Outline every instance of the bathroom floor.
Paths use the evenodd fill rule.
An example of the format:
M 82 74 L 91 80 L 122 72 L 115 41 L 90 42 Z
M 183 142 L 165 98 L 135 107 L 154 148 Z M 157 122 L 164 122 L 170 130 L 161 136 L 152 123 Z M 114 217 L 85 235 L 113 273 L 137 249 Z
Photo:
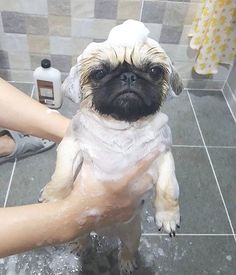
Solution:
M 177 275 L 190 274 L 235 274 L 236 266 L 236 172 L 236 124 L 221 91 L 197 90 L 185 90 L 179 97 L 166 103 L 162 111 L 168 115 L 173 137 L 173 151 L 176 167 L 176 172 L 180 187 L 180 203 L 182 222 L 175 238 L 171 238 L 166 234 L 160 233 L 154 223 L 153 214 L 151 203 L 147 205 L 143 212 L 143 233 L 138 256 L 139 267 L 135 274 L 145 275 L 154 274 L 173 274 Z M 87 274 L 112 275 L 119 274 L 117 264 L 117 243 L 112 237 L 104 238 L 92 234 L 89 249 L 81 259 L 69 252 L 68 246 L 51 247 L 40 249 L 6 258 L 0 260 L 0 274 L 15 275 L 13 274 L 28 275 Z M 56 147 L 49 151 L 16 162 L 0 165 L 0 206 L 8 206 L 19 205 L 36 202 L 40 190 L 49 180 L 54 168 L 56 156 Z M 76 111 L 77 105 L 66 99 L 60 111 L 70 118 Z M 30 96 L 33 90 L 32 84 L 16 83 L 14 85 L 24 91 Z

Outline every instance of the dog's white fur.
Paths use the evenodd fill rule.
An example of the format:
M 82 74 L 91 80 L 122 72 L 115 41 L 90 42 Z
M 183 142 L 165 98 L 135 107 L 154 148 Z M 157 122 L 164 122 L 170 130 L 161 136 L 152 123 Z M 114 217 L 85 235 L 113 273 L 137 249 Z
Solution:
M 171 142 L 171 133 L 167 123 L 169 117 L 159 112 L 153 116 L 142 119 L 136 122 L 130 123 L 119 121 L 109 117 L 102 117 L 96 112 L 88 108 L 81 108 L 73 119 L 69 128 L 58 148 L 56 168 L 51 181 L 44 189 L 42 196 L 43 201 L 55 200 L 67 196 L 71 189 L 79 167 L 83 160 L 89 158 L 96 177 L 100 180 L 118 179 L 138 161 L 143 158 L 155 148 L 159 148 L 160 153 L 148 172 L 152 177 L 155 183 L 156 195 L 154 204 L 156 209 L 156 222 L 159 228 L 163 227 L 168 233 L 175 232 L 176 228 L 180 221 L 178 200 L 179 194 L 179 189 L 175 173 L 175 167 L 173 158 L 170 150 Z M 132 270 L 135 265 L 133 260 L 135 252 L 137 251 L 141 234 L 140 217 L 140 211 L 139 210 L 129 222 L 117 224 L 112 229 L 120 239 L 123 244 L 119 254 L 121 270 Z M 96 211 L 92 214 L 100 215 Z

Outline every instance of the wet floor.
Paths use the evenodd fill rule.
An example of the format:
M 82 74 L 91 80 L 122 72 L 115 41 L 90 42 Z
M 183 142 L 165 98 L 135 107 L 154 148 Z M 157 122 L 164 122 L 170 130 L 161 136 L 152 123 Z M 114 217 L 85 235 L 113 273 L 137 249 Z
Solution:
M 181 226 L 176 237 L 171 239 L 165 234 L 158 231 L 154 223 L 152 203 L 150 201 L 144 208 L 142 217 L 143 223 L 143 233 L 137 259 L 139 267 L 134 274 L 169 274 L 181 275 L 186 274 L 235 274 L 236 266 L 236 244 L 235 240 L 236 220 L 235 202 L 236 192 L 236 125 L 221 91 L 185 90 L 179 97 L 165 104 L 162 111 L 168 115 L 173 137 L 173 153 L 176 165 L 176 172 L 180 187 L 180 204 L 182 220 Z M 87 250 L 81 258 L 71 252 L 68 245 L 40 249 L 6 258 L 0 260 L 0 275 L 29 274 L 41 275 L 78 274 L 98 275 L 119 274 L 117 263 L 117 241 L 113 238 L 99 238 L 93 235 Z M 36 202 L 40 190 L 49 180 L 53 172 L 56 158 L 56 147 L 47 152 L 24 159 L 15 163 L 6 163 L 0 166 L 0 206 L 7 206 L 20 205 Z M 70 117 L 76 112 L 77 105 L 66 99 L 60 112 Z M 30 96 L 32 91 L 32 84 L 19 84 L 14 84 Z

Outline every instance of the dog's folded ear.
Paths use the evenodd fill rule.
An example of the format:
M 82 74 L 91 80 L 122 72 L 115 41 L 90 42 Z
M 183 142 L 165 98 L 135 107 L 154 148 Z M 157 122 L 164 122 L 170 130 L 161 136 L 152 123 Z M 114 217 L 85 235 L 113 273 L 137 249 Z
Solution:
M 172 64 L 170 60 L 170 65 L 171 69 L 169 81 L 169 94 L 170 96 L 174 96 L 179 95 L 182 91 L 184 87 L 183 86 L 182 80 Z
M 62 91 L 63 91 L 65 96 L 71 99 L 73 102 L 78 103 L 81 101 L 81 96 L 79 78 L 79 67 L 77 63 L 76 65 L 72 67 L 69 74 L 62 84 Z

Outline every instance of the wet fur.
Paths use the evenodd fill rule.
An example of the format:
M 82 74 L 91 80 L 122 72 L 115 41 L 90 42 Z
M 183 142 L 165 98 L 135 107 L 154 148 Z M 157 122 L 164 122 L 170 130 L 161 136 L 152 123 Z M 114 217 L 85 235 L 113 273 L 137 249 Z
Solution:
M 76 66 L 77 76 L 79 77 L 80 87 L 83 99 L 80 106 L 81 110 L 85 109 L 99 114 L 101 120 L 125 120 L 132 124 L 135 121 L 142 121 L 143 117 L 148 118 L 153 116 L 157 113 L 164 102 L 170 88 L 171 87 L 177 95 L 182 91 L 182 83 L 177 73 L 174 69 L 164 51 L 157 45 L 150 44 L 138 45 L 132 49 L 128 49 L 120 47 L 112 47 L 104 43 L 96 43 L 98 44 L 83 53 Z M 158 175 L 158 179 L 156 179 L 156 195 L 154 203 L 156 210 L 156 222 L 159 228 L 162 228 L 173 236 L 180 221 L 178 200 L 179 194 L 178 183 L 176 179 L 174 162 L 170 149 L 159 155 L 154 165 Z M 41 198 L 42 201 L 48 201 L 55 200 L 66 197 L 70 192 L 73 185 L 75 171 L 74 167 L 82 162 L 82 157 L 80 145 L 76 137 L 77 125 L 73 119 L 72 123 L 58 148 L 56 168 L 51 181 L 44 189 Z M 135 266 L 134 260 L 134 256 L 137 251 L 141 234 L 140 219 L 140 211 L 138 211 L 129 223 L 117 225 L 115 231 L 117 235 L 121 240 L 122 244 L 119 255 L 121 269 L 123 273 L 131 272 Z M 118 109 L 116 114 L 111 113 L 114 108 L 108 108 L 112 102 L 110 97 L 112 93 L 117 93 L 122 91 L 122 86 L 119 82 L 120 76 L 123 71 L 133 72 L 138 76 L 139 80 L 133 88 L 142 98 L 139 108 L 133 112 L 132 110 L 122 115 L 122 108 Z M 149 77 L 148 70 L 155 65 L 160 66 L 163 70 L 162 78 L 155 81 Z M 100 68 L 106 68 L 108 72 L 105 78 L 95 82 L 92 77 L 93 73 Z M 146 109 L 145 97 L 151 96 L 150 110 Z M 128 108 L 132 108 L 132 103 Z M 127 96 L 127 100 L 131 99 Z M 128 233 L 132 231 L 132 235 Z

